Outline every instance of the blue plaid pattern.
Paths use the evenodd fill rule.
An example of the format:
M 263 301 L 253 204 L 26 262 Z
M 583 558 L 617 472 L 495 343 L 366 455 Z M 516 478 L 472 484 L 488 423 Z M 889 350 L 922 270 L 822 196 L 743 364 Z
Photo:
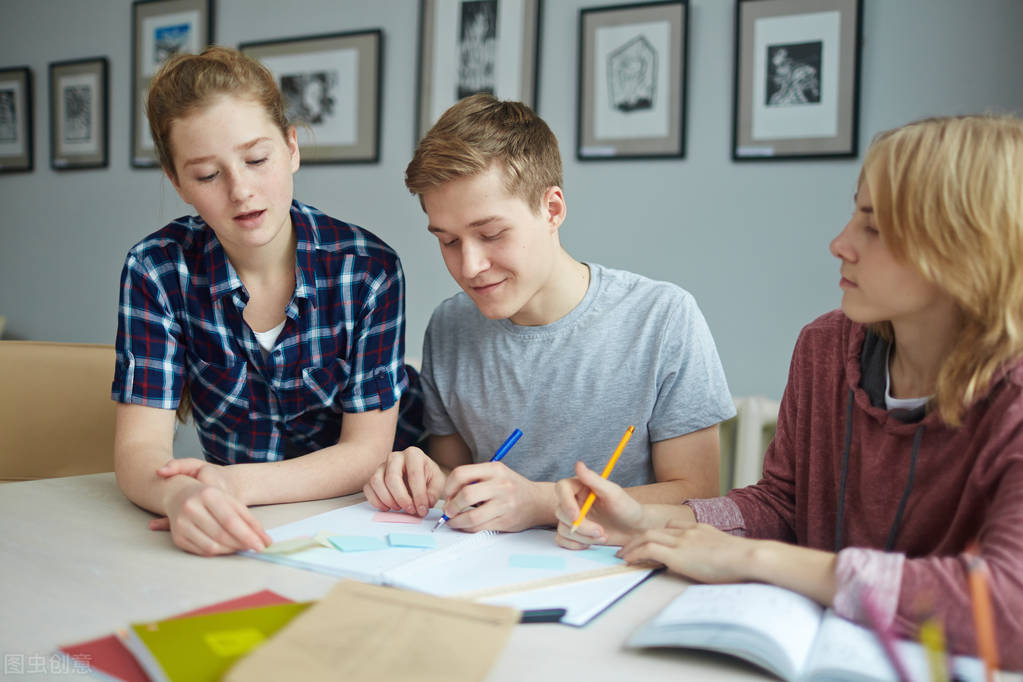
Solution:
M 287 308 L 284 328 L 267 359 L 242 315 L 249 296 L 217 237 L 199 216 L 179 218 L 130 249 L 122 273 L 116 346 L 117 360 L 111 395 L 115 401 L 176 410 L 186 380 L 193 402 L 193 415 L 207 460 L 224 464 L 283 460 L 329 446 L 338 442 L 343 414 L 389 408 L 401 400 L 396 450 L 421 439 L 421 396 L 415 371 L 404 366 L 404 278 L 396 253 L 374 235 L 296 201 L 290 207 L 297 238 L 296 291 Z

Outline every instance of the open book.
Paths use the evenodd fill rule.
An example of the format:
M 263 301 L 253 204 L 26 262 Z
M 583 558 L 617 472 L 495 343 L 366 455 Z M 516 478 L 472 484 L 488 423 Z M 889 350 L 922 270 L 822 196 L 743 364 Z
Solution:
M 514 606 L 519 609 L 566 608 L 563 624 L 584 625 L 651 574 L 650 569 L 635 569 L 613 556 L 618 547 L 600 547 L 576 552 L 556 546 L 553 530 L 533 529 L 517 533 L 484 532 L 469 534 L 443 526 L 435 532 L 430 531 L 442 512 L 435 508 L 424 518 L 380 512 L 365 501 L 268 530 L 275 543 L 299 537 L 317 538 L 320 543 L 288 553 L 244 552 L 247 556 L 365 582 L 388 585 L 443 596 L 458 596 L 488 603 Z
M 875 635 L 869 630 L 840 617 L 800 594 L 775 586 L 760 584 L 694 585 L 689 587 L 656 617 L 630 638 L 629 645 L 639 647 L 683 647 L 716 651 L 747 660 L 786 680 L 803 680 L 898 681 L 897 676 Z M 921 645 L 907 641 L 897 641 L 900 658 L 914 680 L 930 680 L 931 676 L 925 651 Z M 958 679 L 983 681 L 984 665 L 976 658 L 956 657 L 953 661 L 953 671 Z

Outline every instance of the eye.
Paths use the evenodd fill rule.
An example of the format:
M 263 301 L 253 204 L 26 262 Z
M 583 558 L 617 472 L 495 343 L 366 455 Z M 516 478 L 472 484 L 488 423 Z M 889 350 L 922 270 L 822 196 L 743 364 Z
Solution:
M 488 242 L 496 241 L 501 238 L 505 231 L 502 230 L 492 234 L 480 234 L 482 240 Z
M 250 160 L 246 163 L 251 166 L 259 166 L 267 161 L 267 157 L 263 157 L 258 159 Z
M 453 247 L 460 241 L 457 238 L 449 240 L 440 239 L 441 245 L 445 247 Z
M 867 234 L 872 236 L 876 236 L 880 234 L 879 230 L 875 227 L 869 224 L 864 226 L 864 229 Z
M 207 183 L 213 180 L 217 175 L 217 171 L 208 175 L 201 176 L 197 178 L 197 181 L 203 183 Z

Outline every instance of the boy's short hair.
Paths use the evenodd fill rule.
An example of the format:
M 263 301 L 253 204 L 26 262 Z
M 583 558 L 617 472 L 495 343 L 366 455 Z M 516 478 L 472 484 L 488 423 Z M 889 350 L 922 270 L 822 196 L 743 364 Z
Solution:
M 544 121 L 531 109 L 520 102 L 498 100 L 492 95 L 480 93 L 464 98 L 448 109 L 420 141 L 413 157 L 406 170 L 405 183 L 410 192 L 418 196 L 451 180 L 472 176 L 487 171 L 495 161 L 503 166 L 506 190 L 512 195 L 522 198 L 534 211 L 539 210 L 543 196 L 549 187 L 562 185 L 562 165 L 557 139 Z

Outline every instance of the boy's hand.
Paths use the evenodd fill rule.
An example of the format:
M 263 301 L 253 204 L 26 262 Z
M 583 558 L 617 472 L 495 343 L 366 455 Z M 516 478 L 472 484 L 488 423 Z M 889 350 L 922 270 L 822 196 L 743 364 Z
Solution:
M 164 506 L 168 517 L 154 520 L 150 523 L 151 530 L 169 530 L 176 545 L 185 551 L 204 556 L 227 554 L 242 550 L 261 551 L 273 541 L 246 506 L 237 500 L 231 492 L 228 479 L 220 466 L 196 459 L 172 459 L 156 472 L 165 479 L 179 479 L 170 489 Z
M 368 501 L 378 509 L 390 511 L 402 511 L 415 516 L 425 516 L 440 497 L 444 488 L 446 477 L 438 465 L 419 448 L 411 447 L 403 451 L 392 452 L 387 459 L 370 477 L 363 489 Z
M 552 525 L 554 521 L 554 507 L 553 484 L 533 482 L 510 469 L 501 462 L 488 462 L 458 466 L 449 475 L 444 490 L 445 503 L 444 511 L 450 519 L 447 526 L 470 532 L 483 530 L 518 531 L 540 525 Z
M 558 481 L 556 485 L 558 530 L 557 541 L 559 545 L 571 549 L 583 549 L 592 544 L 621 545 L 649 525 L 644 513 L 644 506 L 616 484 L 601 477 L 581 462 L 576 462 L 576 477 Z M 591 490 L 596 494 L 596 500 L 582 523 L 573 531 L 572 526 Z

